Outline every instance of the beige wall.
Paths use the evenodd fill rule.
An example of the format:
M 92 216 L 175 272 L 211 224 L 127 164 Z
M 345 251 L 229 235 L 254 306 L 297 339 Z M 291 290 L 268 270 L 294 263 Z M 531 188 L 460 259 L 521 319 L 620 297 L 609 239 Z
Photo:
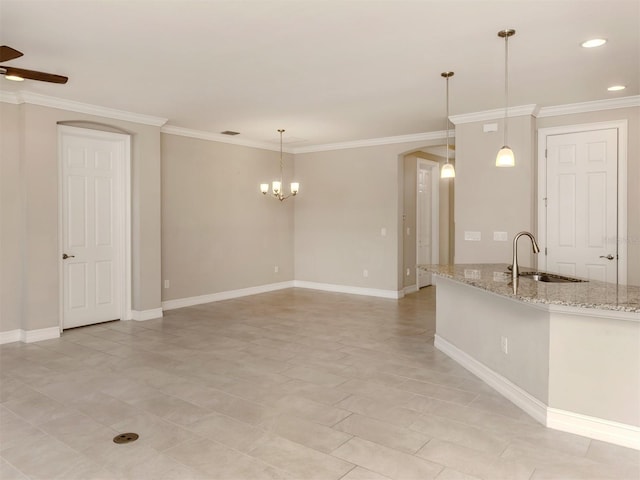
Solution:
M 628 258 L 627 266 L 628 276 L 627 283 L 631 285 L 640 285 L 640 211 L 638 207 L 640 203 L 640 134 L 640 107 L 633 107 L 578 114 L 541 118 L 537 120 L 537 127 L 541 128 L 602 122 L 609 121 L 628 120 L 627 180 L 627 206 L 628 210 L 627 221 L 628 230 L 626 238 Z
M 499 132 L 483 133 L 483 124 L 496 122 L 475 122 L 456 125 L 455 230 L 455 263 L 509 263 L 511 258 L 511 241 L 516 233 L 522 230 L 534 232 L 534 183 L 535 179 L 534 156 L 534 118 L 530 116 L 509 117 L 509 143 L 516 156 L 516 166 L 512 168 L 495 168 L 495 157 L 503 143 L 502 120 L 498 121 Z M 529 247 L 522 245 L 520 263 L 524 266 L 533 266 Z M 481 241 L 464 241 L 464 231 L 481 232 Z M 507 232 L 509 241 L 493 241 L 493 231 Z
M 0 331 L 9 331 L 22 328 L 22 267 L 24 256 L 23 250 L 24 228 L 24 219 L 23 210 L 20 154 L 21 138 L 21 124 L 22 120 L 20 108 L 16 105 L 8 104 L 0 102 L 0 256 Z
M 308 184 L 302 183 L 300 196 L 280 202 L 260 194 L 259 183 L 270 182 L 279 177 L 279 152 L 233 145 L 167 134 L 162 135 L 162 279 L 170 281 L 170 288 L 163 290 L 163 301 L 190 297 L 293 280 L 293 213 L 296 203 L 307 194 Z M 285 154 L 285 166 L 284 181 L 287 186 L 292 181 L 293 165 L 290 155 Z M 279 272 L 275 274 L 275 266 L 279 266 Z
M 17 133 L 19 148 L 19 168 L 15 168 L 15 155 L 2 157 L 3 170 L 2 175 L 3 195 L 12 196 L 12 201 L 2 208 L 3 241 L 11 245 L 20 242 L 22 249 L 18 256 L 22 272 L 22 285 L 16 297 L 5 303 L 6 295 L 3 287 L 3 309 L 10 317 L 2 316 L 0 332 L 18 328 L 32 330 L 59 326 L 58 231 L 58 122 L 87 121 L 105 123 L 132 133 L 132 230 L 133 244 L 132 287 L 133 291 L 132 308 L 137 311 L 160 308 L 160 128 L 156 127 L 109 119 L 30 104 L 12 105 L 2 104 L 3 110 L 18 128 L 5 125 L 3 113 L 3 143 L 14 144 Z M 3 255 L 1 269 L 9 272 L 16 269 L 16 260 Z M 5 235 L 5 230 L 18 222 L 13 216 L 20 209 L 22 229 Z M 20 193 L 16 191 L 15 185 L 20 185 Z M 5 185 L 12 186 L 5 193 Z M 21 315 L 18 322 L 14 316 Z M 7 209 L 11 214 L 5 217 Z
M 420 150 L 426 144 L 410 143 L 319 152 L 296 155 L 295 162 L 296 175 L 304 190 L 296 200 L 295 217 L 295 280 L 391 291 L 401 291 L 404 285 L 402 220 L 404 197 L 404 153 Z M 362 275 L 365 268 L 370 275 L 366 278 Z M 386 228 L 386 236 L 381 235 L 381 228 Z

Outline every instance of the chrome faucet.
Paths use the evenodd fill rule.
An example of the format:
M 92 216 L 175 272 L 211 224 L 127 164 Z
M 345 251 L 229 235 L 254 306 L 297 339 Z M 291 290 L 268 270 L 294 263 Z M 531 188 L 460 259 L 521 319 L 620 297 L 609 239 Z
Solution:
M 513 242 L 513 248 L 512 271 L 512 277 L 514 285 L 516 285 L 519 274 L 519 270 L 517 256 L 517 243 L 518 239 L 522 236 L 527 236 L 531 239 L 533 251 L 534 255 L 540 252 L 540 250 L 535 238 L 530 232 L 522 231 L 515 235 Z

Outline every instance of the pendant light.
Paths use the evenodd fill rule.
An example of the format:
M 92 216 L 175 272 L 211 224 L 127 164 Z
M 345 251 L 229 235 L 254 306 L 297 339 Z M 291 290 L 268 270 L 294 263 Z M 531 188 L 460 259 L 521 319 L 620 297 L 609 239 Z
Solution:
M 504 143 L 502 147 L 499 151 L 496 158 L 496 167 L 511 167 L 515 166 L 515 157 L 513 152 L 507 143 L 508 123 L 508 39 L 516 33 L 514 29 L 506 29 L 498 32 L 498 36 L 505 39 L 505 104 L 504 127 Z
M 449 163 L 449 78 L 453 76 L 454 72 L 447 71 L 440 74 L 446 79 L 446 125 L 445 129 L 446 133 L 446 162 L 443 166 L 441 170 L 441 178 L 455 178 L 455 169 L 453 165 Z
M 280 136 L 280 179 L 272 181 L 272 190 L 271 195 L 280 201 L 282 201 L 297 194 L 299 190 L 299 182 L 292 182 L 290 185 L 290 195 L 284 195 L 283 190 L 283 164 L 284 166 L 283 156 L 282 137 L 285 130 L 283 129 L 278 129 Z M 260 186 L 261 191 L 265 196 L 269 191 L 269 183 L 262 183 Z

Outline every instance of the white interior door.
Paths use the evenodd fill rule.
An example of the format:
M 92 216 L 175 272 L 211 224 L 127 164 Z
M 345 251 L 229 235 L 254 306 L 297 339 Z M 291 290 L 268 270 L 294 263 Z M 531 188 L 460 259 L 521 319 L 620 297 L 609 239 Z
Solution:
M 417 167 L 416 212 L 416 243 L 417 251 L 416 256 L 418 265 L 438 264 L 438 163 L 418 159 Z M 417 287 L 421 288 L 432 284 L 431 274 L 417 268 Z
M 123 171 L 130 139 L 125 135 L 68 127 L 60 127 L 61 202 L 62 326 L 68 328 L 114 320 L 122 318 L 124 299 L 123 291 L 124 265 Z
M 548 271 L 590 279 L 616 283 L 618 262 L 617 238 L 618 200 L 617 184 L 618 166 L 618 130 L 614 128 L 553 135 L 548 135 L 546 143 L 546 267 Z

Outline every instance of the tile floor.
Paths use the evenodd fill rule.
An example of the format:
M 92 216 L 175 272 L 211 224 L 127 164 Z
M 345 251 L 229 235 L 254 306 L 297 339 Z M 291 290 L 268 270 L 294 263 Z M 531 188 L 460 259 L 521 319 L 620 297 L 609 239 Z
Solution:
M 163 318 L 144 322 L 115 322 L 67 331 L 58 339 L 31 344 L 14 343 L 1 346 L 0 471 L 1 479 L 210 479 L 223 480 L 296 479 L 341 480 L 416 479 L 639 479 L 640 452 L 544 428 L 433 347 L 434 319 L 434 287 L 426 288 L 399 301 L 295 289 L 169 311 Z M 122 432 L 138 432 L 139 440 L 126 446 L 113 443 L 112 438 Z

